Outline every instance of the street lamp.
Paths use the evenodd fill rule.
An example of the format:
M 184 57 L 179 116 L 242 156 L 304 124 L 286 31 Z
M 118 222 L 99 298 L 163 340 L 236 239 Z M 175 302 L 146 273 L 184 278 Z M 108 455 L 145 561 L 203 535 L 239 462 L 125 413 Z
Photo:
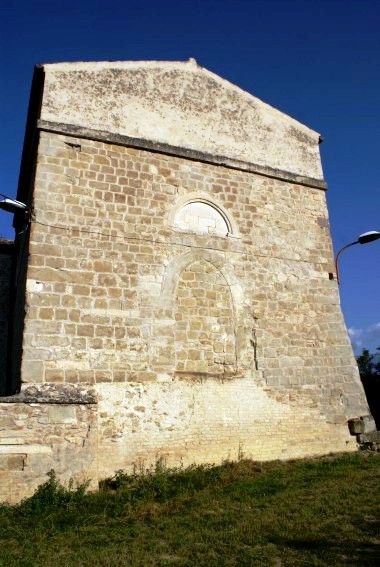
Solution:
M 0 209 L 13 213 L 18 213 L 22 212 L 27 213 L 28 211 L 28 206 L 23 203 L 14 199 L 6 198 L 5 198 L 0 201 Z
M 357 240 L 346 245 L 341 248 L 337 254 L 335 260 L 335 266 L 338 285 L 340 283 L 338 264 L 338 260 L 341 253 L 346 249 L 354 245 L 359 244 L 364 244 L 380 239 L 380 232 L 376 231 L 369 231 L 360 235 Z

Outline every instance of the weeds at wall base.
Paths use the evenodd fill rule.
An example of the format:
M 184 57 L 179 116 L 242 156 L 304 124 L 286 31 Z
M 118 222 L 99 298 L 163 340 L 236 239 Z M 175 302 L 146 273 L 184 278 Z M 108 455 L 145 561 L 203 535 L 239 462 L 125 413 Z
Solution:
M 0 566 L 55 566 L 102 565 L 106 566 L 227 565 L 314 565 L 318 566 L 377 565 L 380 557 L 378 484 L 380 479 L 380 458 L 377 453 L 357 453 L 303 461 L 260 463 L 244 460 L 219 466 L 195 466 L 184 469 L 166 470 L 160 466 L 143 474 L 126 475 L 122 470 L 103 482 L 98 492 L 87 492 L 88 483 L 63 488 L 53 471 L 32 497 L 15 506 L 0 506 Z

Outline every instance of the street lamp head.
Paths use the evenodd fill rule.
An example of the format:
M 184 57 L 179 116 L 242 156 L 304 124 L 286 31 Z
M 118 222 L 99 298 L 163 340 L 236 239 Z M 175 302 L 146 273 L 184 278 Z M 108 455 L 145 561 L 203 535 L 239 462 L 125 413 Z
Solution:
M 23 203 L 14 199 L 6 198 L 5 198 L 0 201 L 0 209 L 13 213 L 18 213 L 22 212 L 27 213 L 28 211 L 28 206 Z
M 337 280 L 338 284 L 340 283 L 339 270 L 338 265 L 338 261 L 341 253 L 346 249 L 354 245 L 359 244 L 364 244 L 380 239 L 380 232 L 376 231 L 368 231 L 368 232 L 361 234 L 356 241 L 350 243 L 342 247 L 337 254 L 335 260 L 335 264 Z
M 376 231 L 369 231 L 367 232 L 362 234 L 358 237 L 358 241 L 360 244 L 364 244 L 380 239 L 380 232 Z

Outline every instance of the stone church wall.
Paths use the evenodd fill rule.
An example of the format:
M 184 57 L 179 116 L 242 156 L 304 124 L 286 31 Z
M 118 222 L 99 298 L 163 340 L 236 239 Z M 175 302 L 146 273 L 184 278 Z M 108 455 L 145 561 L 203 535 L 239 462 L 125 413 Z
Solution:
M 0 401 L 0 477 L 4 479 L 2 498 L 15 501 L 31 493 L 53 467 L 63 482 L 91 479 L 93 484 L 120 469 L 128 471 L 149 467 L 160 461 L 170 466 L 218 462 L 243 456 L 259 460 L 291 458 L 357 449 L 346 420 L 369 413 L 340 309 L 323 181 L 203 155 L 144 143 L 139 148 L 114 135 L 45 122 L 53 117 L 47 113 L 40 122 L 29 242 L 20 394 Z M 294 164 L 302 171 L 302 147 Z

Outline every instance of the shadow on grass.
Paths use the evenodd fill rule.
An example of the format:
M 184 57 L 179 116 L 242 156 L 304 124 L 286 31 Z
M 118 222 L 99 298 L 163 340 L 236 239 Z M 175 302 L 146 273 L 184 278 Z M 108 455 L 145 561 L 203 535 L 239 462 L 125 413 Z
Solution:
M 308 537 L 309 538 L 289 538 L 271 537 L 271 542 L 281 549 L 286 550 L 292 550 L 298 552 L 305 552 L 313 555 L 319 559 L 326 559 L 328 565 L 340 565 L 356 567 L 378 567 L 380 564 L 380 543 L 367 540 L 356 541 L 348 540 L 333 541 L 328 539 Z

